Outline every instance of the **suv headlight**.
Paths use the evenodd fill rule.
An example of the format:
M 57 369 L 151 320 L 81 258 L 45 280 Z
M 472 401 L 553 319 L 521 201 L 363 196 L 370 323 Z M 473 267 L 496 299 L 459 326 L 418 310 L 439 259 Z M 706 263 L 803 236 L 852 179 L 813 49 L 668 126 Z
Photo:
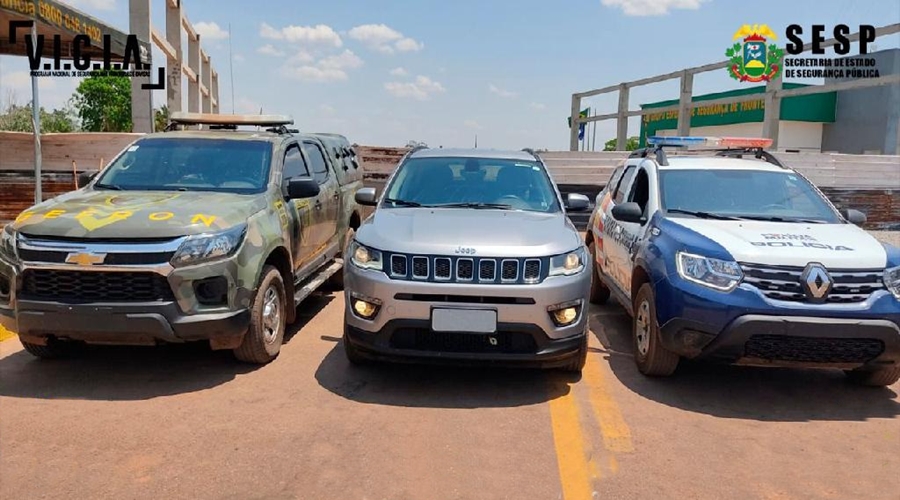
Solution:
M 742 279 L 743 275 L 739 265 L 735 262 L 716 259 L 682 252 L 678 252 L 676 256 L 676 264 L 678 273 L 683 279 L 721 291 L 729 292 L 735 289 Z
M 383 270 L 382 253 L 381 251 L 364 246 L 355 241 L 353 241 L 350 247 L 350 259 L 353 264 L 358 267 L 364 269 L 379 270 Z
M 0 230 L 0 254 L 9 259 L 16 259 L 16 233 L 11 224 Z
M 229 256 L 235 252 L 243 241 L 247 228 L 246 223 L 227 230 L 215 233 L 201 234 L 188 237 L 175 253 L 170 262 L 175 267 L 191 265 L 224 257 Z
M 900 299 L 900 266 L 891 268 L 885 270 L 883 276 L 883 280 L 886 287 L 899 301 Z
M 580 273 L 585 267 L 586 258 L 583 247 L 571 252 L 551 257 L 550 261 L 549 276 L 554 276 L 563 275 L 567 276 Z

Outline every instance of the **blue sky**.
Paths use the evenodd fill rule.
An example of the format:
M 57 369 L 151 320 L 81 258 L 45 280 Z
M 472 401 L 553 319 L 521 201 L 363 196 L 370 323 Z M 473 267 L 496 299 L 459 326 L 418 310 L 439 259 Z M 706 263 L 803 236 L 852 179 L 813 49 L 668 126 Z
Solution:
M 536 0 L 374 1 L 370 0 L 296 1 L 182 0 L 186 14 L 203 34 L 202 42 L 220 75 L 221 110 L 232 112 L 229 70 L 229 23 L 234 57 L 234 111 L 292 114 L 301 130 L 341 132 L 357 143 L 398 146 L 415 139 L 436 146 L 471 146 L 477 133 L 480 147 L 567 149 L 568 139 L 566 124 L 572 93 L 722 60 L 735 32 L 742 24 L 767 24 L 780 36 L 788 24 L 883 25 L 900 22 L 900 3 L 895 0 L 840 1 L 808 0 L 742 2 L 735 0 Z M 25 58 L 0 57 L 0 99 L 7 99 L 11 91 L 20 102 L 31 99 Z M 73 0 L 68 3 L 127 32 L 128 25 L 127 0 Z M 677 97 L 678 80 L 632 90 L 631 106 Z M 77 81 L 42 79 L 42 106 L 57 107 L 69 97 Z M 723 70 L 695 78 L 695 94 L 738 88 Z M 615 112 L 615 95 L 586 102 L 603 113 Z M 598 144 L 615 135 L 615 122 L 603 122 L 596 127 Z M 164 33 L 164 1 L 152 0 L 153 19 Z M 876 40 L 877 49 L 900 47 L 900 37 L 894 35 Z M 156 49 L 154 61 L 164 66 L 165 57 Z M 639 123 L 635 118 L 628 131 L 637 134 Z M 154 105 L 164 104 L 165 94 L 158 93 Z

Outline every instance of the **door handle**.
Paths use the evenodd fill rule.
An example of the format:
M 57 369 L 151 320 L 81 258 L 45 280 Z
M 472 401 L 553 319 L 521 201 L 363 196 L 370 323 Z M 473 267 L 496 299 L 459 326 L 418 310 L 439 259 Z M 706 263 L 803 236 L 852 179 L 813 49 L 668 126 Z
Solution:
M 321 210 L 322 205 L 321 202 L 322 201 L 317 200 L 315 204 L 314 203 L 314 208 L 317 210 Z
M 335 192 L 333 195 L 333 199 L 338 200 L 339 198 L 339 193 Z

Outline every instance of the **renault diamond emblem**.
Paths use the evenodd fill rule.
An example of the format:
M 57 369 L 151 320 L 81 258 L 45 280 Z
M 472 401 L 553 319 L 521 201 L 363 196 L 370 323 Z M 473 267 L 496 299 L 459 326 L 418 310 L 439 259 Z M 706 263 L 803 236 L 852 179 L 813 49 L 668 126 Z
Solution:
M 801 277 L 801 282 L 805 289 L 807 296 L 815 300 L 824 300 L 827 295 L 830 291 L 833 284 L 832 279 L 822 264 L 812 263 L 807 266 Z
M 69 253 L 66 259 L 66 263 L 84 266 L 89 266 L 103 263 L 106 257 L 106 253 L 78 252 L 76 253 Z

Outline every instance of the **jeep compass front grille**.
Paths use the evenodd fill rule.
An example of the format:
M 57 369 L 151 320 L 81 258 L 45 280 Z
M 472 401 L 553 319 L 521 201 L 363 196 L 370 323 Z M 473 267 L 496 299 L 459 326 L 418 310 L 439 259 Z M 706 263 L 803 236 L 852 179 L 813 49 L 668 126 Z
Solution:
M 805 267 L 783 266 L 774 266 L 742 263 L 741 267 L 744 274 L 744 282 L 755 287 L 768 298 L 778 300 L 798 302 L 806 302 L 810 301 L 801 278 Z M 882 270 L 827 270 L 833 284 L 825 299 L 829 303 L 856 303 L 865 301 L 876 291 L 884 289 Z
M 59 271 L 55 270 L 26 270 L 23 275 L 22 298 L 26 299 L 73 303 L 110 302 L 153 302 L 174 300 L 172 291 L 165 277 L 154 273 L 132 272 Z
M 390 278 L 398 280 L 430 281 L 446 283 L 520 284 L 532 284 L 539 283 L 546 278 L 547 263 L 542 258 L 489 258 L 411 255 L 395 253 L 385 253 L 389 268 L 388 274 Z

